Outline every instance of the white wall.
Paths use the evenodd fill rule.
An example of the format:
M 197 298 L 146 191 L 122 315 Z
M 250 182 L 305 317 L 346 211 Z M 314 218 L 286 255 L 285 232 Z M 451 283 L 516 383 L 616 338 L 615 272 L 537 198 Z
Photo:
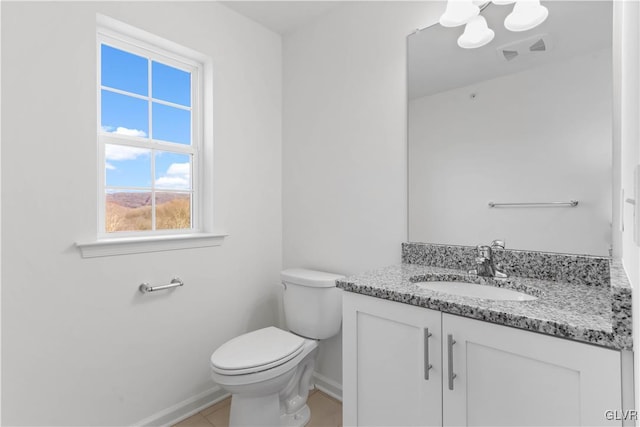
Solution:
M 300 266 L 347 274 L 351 274 L 400 262 L 401 242 L 406 241 L 406 37 L 415 30 L 435 22 L 445 4 L 432 2 L 352 2 L 334 10 L 319 20 L 285 36 L 283 42 L 284 72 L 283 177 L 283 262 L 285 267 Z M 341 335 L 321 344 L 318 372 L 336 382 L 342 382 Z
M 605 49 L 459 88 L 411 100 L 409 104 L 409 241 L 465 245 L 486 244 L 497 238 L 504 240 L 509 248 L 608 256 L 611 243 L 611 184 L 612 92 L 611 49 Z M 577 208 L 487 208 L 488 201 L 503 202 L 567 201 L 574 199 L 580 201 Z
M 213 387 L 209 374 L 209 358 L 214 349 L 232 336 L 277 322 L 281 249 L 281 37 L 215 3 L 83 2 L 3 2 L 2 7 L 2 320 L 2 425 L 129 425 Z M 90 240 L 96 233 L 96 60 L 95 43 L 96 11 L 212 56 L 214 63 L 215 208 L 217 228 L 230 234 L 222 247 L 88 259 L 82 259 L 73 242 Z M 186 285 L 172 292 L 143 295 L 136 290 L 141 282 L 165 283 L 177 273 Z
M 350 4 L 285 37 L 283 49 L 285 74 L 281 93 L 280 37 L 214 3 L 22 3 L 2 2 L 2 294 L 2 425 L 128 425 L 210 388 L 208 360 L 212 350 L 232 336 L 276 321 L 280 265 L 310 267 L 350 274 L 400 261 L 400 242 L 406 240 L 406 35 L 435 21 L 444 7 L 434 2 L 361 2 Z M 222 247 L 86 260 L 81 259 L 72 242 L 88 240 L 95 231 L 95 12 L 103 13 L 213 56 L 215 62 L 216 224 L 231 235 Z M 341 383 L 340 336 L 321 347 L 320 373 Z M 179 273 L 188 285 L 170 294 L 140 296 L 136 287 L 142 281 L 160 283 Z M 628 243 L 631 235 L 627 230 L 624 258 L 636 286 L 639 282 L 638 251 Z M 626 57 L 638 61 L 637 33 L 627 32 Z M 627 109 L 626 129 L 637 125 L 631 110 Z M 639 79 L 630 67 L 627 85 Z M 628 139 L 627 153 L 637 147 L 637 140 Z M 639 160 L 633 155 L 625 160 L 627 167 Z M 284 114 L 281 152 L 281 110 Z M 631 101 L 638 96 L 625 91 Z
M 617 183 L 617 188 L 622 188 L 625 199 L 634 197 L 633 169 L 640 161 L 640 125 L 638 121 L 640 109 L 640 5 L 636 1 L 615 2 L 616 29 L 614 50 L 616 67 L 615 71 L 618 82 L 614 95 L 614 124 L 618 125 L 619 132 L 615 134 L 614 146 L 618 154 L 614 162 L 614 179 Z M 634 361 L 635 399 L 637 410 L 640 397 L 640 351 L 638 347 L 640 340 L 640 250 L 633 240 L 634 226 L 633 227 L 634 208 L 631 204 L 623 203 L 613 208 L 618 213 L 622 210 L 622 221 L 624 225 L 624 232 L 617 231 L 615 241 L 619 247 L 625 269 L 633 287 L 633 328 L 635 348 Z M 640 206 L 636 200 L 636 215 L 640 215 Z

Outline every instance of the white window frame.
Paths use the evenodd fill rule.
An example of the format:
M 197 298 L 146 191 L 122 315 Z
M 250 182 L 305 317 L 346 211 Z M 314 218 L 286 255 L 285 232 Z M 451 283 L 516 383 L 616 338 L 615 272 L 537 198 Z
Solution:
M 104 256 L 221 245 L 226 234 L 213 231 L 213 118 L 211 113 L 213 105 L 213 83 L 212 62 L 210 58 L 200 53 L 103 15 L 97 14 L 96 54 L 97 58 L 97 165 L 97 192 L 98 200 L 97 231 L 95 240 L 76 244 L 80 249 L 83 257 Z M 153 134 L 146 138 L 110 134 L 101 130 L 101 70 L 100 59 L 102 43 L 191 73 L 192 79 L 191 85 L 192 95 L 191 109 L 192 145 L 187 145 L 151 139 Z M 105 143 L 160 150 L 193 155 L 192 160 L 191 178 L 192 182 L 191 197 L 192 222 L 191 229 L 175 230 L 156 230 L 106 233 L 105 224 L 105 172 Z M 113 92 L 121 93 L 141 99 L 151 100 L 152 92 L 145 96 L 109 89 Z M 155 200 L 152 200 L 152 220 L 155 225 Z M 151 170 L 152 186 L 155 179 L 155 171 Z M 149 115 L 149 131 L 152 132 L 150 110 Z M 173 105 L 164 101 L 152 100 L 167 105 Z
M 101 84 L 101 66 L 97 67 L 98 79 L 97 89 L 98 149 L 98 163 L 99 167 L 98 180 L 98 194 L 103 195 L 99 199 L 99 238 L 104 239 L 139 236 L 167 235 L 186 234 L 200 231 L 200 215 L 199 166 L 202 143 L 200 122 L 202 85 L 199 76 L 203 73 L 201 64 L 154 47 L 140 41 L 119 35 L 115 37 L 99 30 L 97 38 L 97 46 L 98 64 L 101 60 L 101 45 L 107 45 L 149 59 L 148 64 L 149 71 L 148 80 L 149 91 L 147 96 L 140 95 L 106 87 Z M 192 156 L 191 165 L 191 229 L 156 230 L 156 206 L 155 193 L 163 191 L 155 189 L 155 157 L 151 162 L 151 214 L 152 230 L 107 232 L 105 221 L 106 195 L 105 174 L 105 149 L 107 144 L 148 149 L 153 157 L 156 150 L 188 155 Z M 143 100 L 148 103 L 148 127 L 150 134 L 147 138 L 119 135 L 105 132 L 100 129 L 101 111 L 100 113 L 102 89 L 112 92 Z M 191 107 L 186 107 L 153 98 L 151 69 L 152 60 L 190 73 L 191 77 Z M 160 140 L 153 138 L 152 117 L 152 103 L 166 105 L 191 111 L 191 144 L 187 145 Z M 118 189 L 135 191 L 141 189 L 133 187 L 119 187 Z

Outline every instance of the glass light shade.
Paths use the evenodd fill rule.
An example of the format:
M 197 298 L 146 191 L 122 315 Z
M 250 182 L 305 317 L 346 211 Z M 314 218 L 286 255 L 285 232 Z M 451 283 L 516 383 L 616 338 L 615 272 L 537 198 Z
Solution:
M 505 27 L 510 31 L 519 32 L 529 30 L 541 24 L 548 17 L 548 9 L 540 4 L 540 0 L 518 0 L 515 5 L 512 13 L 507 16 L 504 22 Z
M 459 37 L 457 42 L 459 46 L 466 49 L 477 48 L 485 45 L 494 39 L 494 31 L 488 28 L 486 20 L 483 16 L 479 15 L 470 20 L 466 25 L 463 34 Z
M 439 22 L 443 27 L 454 27 L 462 25 L 468 22 L 472 18 L 479 14 L 479 7 L 473 4 L 471 0 L 448 0 L 446 9 L 444 14 L 440 17 Z

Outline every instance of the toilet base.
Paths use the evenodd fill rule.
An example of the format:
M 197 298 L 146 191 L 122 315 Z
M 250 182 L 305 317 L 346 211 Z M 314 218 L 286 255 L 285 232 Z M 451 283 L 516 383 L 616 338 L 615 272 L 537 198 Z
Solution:
M 306 404 L 295 413 L 287 414 L 278 414 L 277 394 L 268 396 L 253 397 L 241 396 L 233 396 L 232 401 L 230 417 L 230 426 L 271 426 L 294 427 L 304 427 L 310 420 L 311 413 L 310 408 Z M 251 411 L 246 411 L 247 407 L 251 408 Z M 259 421 L 256 420 L 256 414 L 258 414 Z
M 212 378 L 224 389 L 232 393 L 229 426 L 234 427 L 280 426 L 295 427 L 302 427 L 310 421 L 310 410 L 306 403 L 318 349 L 316 341 L 306 339 L 304 350 L 295 358 L 288 362 L 290 369 L 277 371 L 274 377 L 271 373 L 275 368 L 269 370 L 246 375 L 228 376 L 212 372 Z
M 281 419 L 281 426 L 292 427 L 303 427 L 309 422 L 311 414 L 310 409 L 306 404 L 294 414 L 283 414 L 280 419 Z
M 279 400 L 277 394 L 270 394 L 262 396 L 232 395 L 229 424 L 231 426 L 276 426 L 280 426 Z

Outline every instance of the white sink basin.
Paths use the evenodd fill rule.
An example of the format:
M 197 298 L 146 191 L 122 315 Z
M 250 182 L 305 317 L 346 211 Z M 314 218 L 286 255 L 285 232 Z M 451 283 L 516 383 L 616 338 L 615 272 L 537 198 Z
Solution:
M 529 301 L 536 300 L 537 297 L 513 290 L 493 286 L 476 284 L 463 282 L 429 281 L 427 282 L 418 282 L 415 284 L 422 288 L 453 295 L 495 300 Z

